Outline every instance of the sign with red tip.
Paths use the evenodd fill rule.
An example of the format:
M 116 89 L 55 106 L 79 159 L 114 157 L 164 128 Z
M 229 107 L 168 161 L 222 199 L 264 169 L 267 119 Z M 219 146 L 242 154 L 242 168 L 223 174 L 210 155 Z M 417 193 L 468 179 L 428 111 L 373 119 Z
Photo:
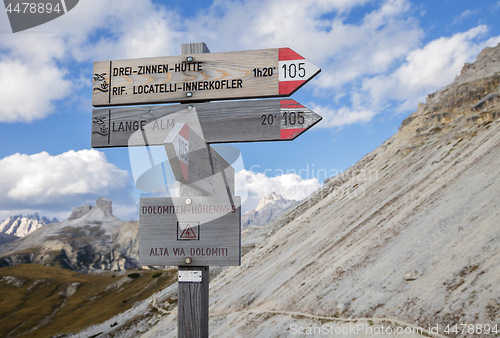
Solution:
M 271 49 L 218 53 L 211 53 L 176 56 L 94 62 L 92 104 L 97 107 L 125 105 L 140 105 L 144 104 L 253 98 L 265 98 L 289 96 L 318 74 L 322 70 L 311 62 L 288 47 Z

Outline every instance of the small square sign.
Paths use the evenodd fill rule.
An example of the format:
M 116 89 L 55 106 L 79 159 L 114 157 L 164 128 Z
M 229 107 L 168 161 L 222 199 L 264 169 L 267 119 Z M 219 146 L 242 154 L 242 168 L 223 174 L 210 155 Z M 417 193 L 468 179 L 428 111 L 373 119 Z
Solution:
M 199 240 L 199 222 L 177 222 L 177 240 Z

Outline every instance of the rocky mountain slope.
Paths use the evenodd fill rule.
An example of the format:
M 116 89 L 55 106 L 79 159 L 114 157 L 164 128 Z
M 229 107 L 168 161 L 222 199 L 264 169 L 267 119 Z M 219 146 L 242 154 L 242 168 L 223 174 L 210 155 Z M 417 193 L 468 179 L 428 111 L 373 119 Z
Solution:
M 353 166 L 343 175 L 330 179 L 321 190 L 275 221 L 260 235 L 266 238 L 244 257 L 242 266 L 228 269 L 211 283 L 211 319 L 220 328 L 219 335 L 224 336 L 224 328 L 230 331 L 231 323 L 238 323 L 241 335 L 253 335 L 274 320 L 272 314 L 297 312 L 324 318 L 383 318 L 402 321 L 425 328 L 439 326 L 441 334 L 448 324 L 499 324 L 500 318 L 500 261 L 500 103 L 499 99 L 500 69 L 500 46 L 484 49 L 474 64 L 467 65 L 453 83 L 430 95 L 424 104 L 404 121 L 398 133 Z M 267 319 L 255 316 L 261 311 L 269 314 Z M 288 315 L 288 326 L 294 322 L 293 315 Z M 449 336 L 469 336 L 465 332 Z M 243 325 L 254 320 L 256 325 Z M 169 323 L 162 330 L 168 331 Z
M 120 270 L 137 267 L 138 263 L 138 222 L 134 221 L 128 222 L 121 221 L 112 215 L 112 202 L 100 197 L 96 203 L 96 207 L 88 205 L 75 208 L 69 219 L 63 222 L 49 224 L 15 241 L 0 246 L 0 267 L 26 263 L 37 263 L 62 267 L 86 273 L 97 269 L 105 269 Z
M 444 337 L 499 336 L 484 331 L 486 324 L 500 331 L 500 171 L 500 87 L 500 46 L 484 49 L 473 64 L 467 65 L 453 83 L 430 95 L 425 103 L 404 121 L 399 132 L 342 174 L 325 181 L 324 187 L 263 228 L 254 227 L 242 235 L 243 246 L 250 248 L 243 257 L 241 266 L 224 269 L 210 281 L 210 337 L 285 337 L 302 332 L 299 336 L 374 337 Z M 174 297 L 175 285 L 158 293 L 154 299 L 138 303 L 135 309 L 78 333 L 73 337 L 87 337 L 97 335 L 120 337 L 175 337 L 177 332 L 177 310 L 142 319 L 138 315 Z M 471 324 L 476 331 L 482 324 L 483 333 L 472 335 L 468 331 Z M 464 332 L 460 324 L 469 325 Z M 455 324 L 459 325 L 456 332 L 452 332 Z
M 243 230 L 244 229 L 250 226 L 262 226 L 267 224 L 276 218 L 297 203 L 297 201 L 284 199 L 282 196 L 273 192 L 269 196 L 265 196 L 259 203 L 256 208 L 256 209 L 249 211 L 242 215 L 241 225 Z
M 24 216 L 20 215 L 12 216 L 0 223 L 0 233 L 3 233 L 16 236 L 18 237 L 22 237 L 40 228 L 45 225 L 58 222 L 57 218 L 50 220 L 45 217 L 40 218 L 37 212 L 32 215 Z
M 0 246 L 7 243 L 11 242 L 19 238 L 18 236 L 2 233 L 0 231 Z
M 138 303 L 149 298 L 156 293 L 170 286 L 177 278 L 177 271 L 173 270 L 162 271 L 132 270 L 118 272 L 100 271 L 98 273 L 82 274 L 70 270 L 36 264 L 23 264 L 0 269 L 0 336 L 5 338 L 22 337 L 64 337 L 66 333 L 76 331 L 89 325 L 96 324 L 113 317 L 118 314 L 129 311 Z M 153 311 L 148 314 L 144 311 L 139 316 L 151 318 Z M 119 324 L 116 320 L 110 324 L 111 328 Z M 177 301 L 172 299 L 170 309 Z M 167 308 L 158 309 L 166 312 Z
M 241 267 L 228 267 L 210 282 L 210 337 L 286 337 L 302 328 L 303 333 L 314 332 L 306 336 L 320 336 L 316 328 L 331 328 L 336 337 L 374 337 L 373 329 L 400 328 L 404 334 L 386 333 L 385 337 L 471 337 L 461 324 L 466 324 L 475 330 L 481 325 L 500 330 L 500 174 L 500 102 L 499 98 L 500 70 L 500 46 L 483 50 L 474 64 L 466 64 L 460 76 L 451 84 L 430 95 L 425 103 L 404 121 L 399 132 L 342 174 L 328 180 L 323 188 L 263 228 L 254 230 L 242 239 L 255 244 L 243 257 Z M 176 337 L 177 316 L 175 309 L 159 324 L 149 325 L 145 320 L 124 331 L 106 330 L 117 337 L 126 337 L 128 331 L 142 337 Z M 90 329 L 76 336 L 86 336 L 94 332 Z M 349 331 L 354 326 L 360 330 Z M 455 323 L 459 328 L 453 332 Z

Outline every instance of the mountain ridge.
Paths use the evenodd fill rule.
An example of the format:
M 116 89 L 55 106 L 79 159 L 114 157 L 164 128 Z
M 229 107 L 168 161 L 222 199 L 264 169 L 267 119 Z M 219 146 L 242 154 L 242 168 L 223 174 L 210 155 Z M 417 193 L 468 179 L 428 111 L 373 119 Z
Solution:
M 250 226 L 264 226 L 290 208 L 298 201 L 285 199 L 280 195 L 273 192 L 270 195 L 263 197 L 257 206 L 256 209 L 249 211 L 242 215 L 241 220 L 241 225 L 242 229 L 246 229 Z
M 254 231 L 255 245 L 242 259 L 242 267 L 229 267 L 211 281 L 210 288 L 211 331 L 214 336 L 229 337 L 235 334 L 246 336 L 284 336 L 296 322 L 310 327 L 328 323 L 337 326 L 351 319 L 368 326 L 373 324 L 373 318 L 387 318 L 388 325 L 400 321 L 425 329 L 438 325 L 439 333 L 423 332 L 420 336 L 442 337 L 446 326 L 460 323 L 493 324 L 500 320 L 500 287 L 496 281 L 500 278 L 500 217 L 498 213 L 500 196 L 500 121 L 499 116 L 500 50 L 500 45 L 484 50 L 473 64 L 466 65 L 454 82 L 432 94 L 402 124 L 398 132 L 347 170 L 344 174 L 326 180 L 322 188 L 263 228 Z M 161 324 L 151 329 L 141 337 L 175 337 L 178 316 L 174 313 Z M 446 336 L 467 337 L 466 333 L 452 333 Z M 307 314 L 312 318 L 296 317 L 293 313 Z
M 0 233 L 3 233 L 16 236 L 18 237 L 22 237 L 48 224 L 58 222 L 57 217 L 50 220 L 44 216 L 40 218 L 38 213 L 34 213 L 33 215 L 21 216 L 23 215 L 17 215 L 11 216 L 6 219 L 0 223 Z
M 242 266 L 220 269 L 210 282 L 210 332 L 212 337 L 277 337 L 291 335 L 293 327 L 314 328 L 329 324 L 334 329 L 363 324 L 364 328 L 398 327 L 423 329 L 414 337 L 468 337 L 467 333 L 443 333 L 447 324 L 494 324 L 500 321 L 500 218 L 499 214 L 500 188 L 500 141 L 499 62 L 500 50 L 499 46 L 483 50 L 474 64 L 466 65 L 454 82 L 432 94 L 402 124 L 398 132 L 343 173 L 326 180 L 324 186 L 264 227 L 253 227 L 242 233 L 242 245 L 249 248 L 242 258 Z M 128 321 L 119 316 L 84 330 L 73 336 L 85 337 L 103 334 L 116 337 L 175 337 L 177 333 L 177 311 L 175 307 L 161 322 L 135 316 Z M 158 293 L 158 299 L 167 304 L 172 291 Z M 137 307 L 143 312 L 154 307 L 154 303 L 141 302 Z M 349 336 L 365 337 L 370 335 L 363 332 Z M 431 331 L 437 324 L 439 333 Z
M 111 213 L 111 201 L 101 198 L 97 200 L 96 207 L 78 207 L 74 209 L 73 217 L 63 222 L 49 224 L 19 239 L 0 246 L 0 267 L 26 263 L 36 263 L 59 266 L 81 272 L 87 273 L 94 270 L 104 269 L 119 270 L 138 267 L 138 231 L 139 223 L 135 221 L 126 222 L 118 219 Z

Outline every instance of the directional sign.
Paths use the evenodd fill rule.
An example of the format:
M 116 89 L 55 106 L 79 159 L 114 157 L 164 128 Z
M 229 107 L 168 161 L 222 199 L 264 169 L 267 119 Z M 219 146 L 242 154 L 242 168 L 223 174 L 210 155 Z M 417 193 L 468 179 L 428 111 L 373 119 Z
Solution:
M 164 141 L 176 123 L 186 123 L 191 126 L 199 125 L 201 129 L 196 132 L 204 136 L 206 143 L 239 142 L 266 141 L 286 141 L 295 139 L 322 119 L 319 115 L 295 101 L 288 99 L 273 99 L 269 100 L 259 100 L 228 102 L 198 103 L 175 105 L 124 107 L 108 109 L 94 109 L 92 115 L 92 126 L 91 145 L 95 148 L 142 146 L 149 145 L 163 145 Z M 130 137 L 136 133 L 138 137 Z
M 187 265 L 186 258 L 190 257 L 192 266 L 229 265 L 240 265 L 240 255 L 241 247 L 240 234 L 241 202 L 240 197 L 235 197 L 231 200 L 226 196 L 224 197 L 203 197 L 145 198 L 140 199 L 139 257 L 140 265 Z
M 211 53 L 164 57 L 94 62 L 92 104 L 97 107 L 157 103 L 257 98 L 289 96 L 320 72 L 319 68 L 289 48 L 217 53 Z
M 176 180 L 197 190 L 207 195 L 223 196 L 228 194 L 226 186 L 229 188 L 231 195 L 234 195 L 234 168 L 220 155 L 209 145 L 192 129 L 186 123 L 177 123 L 165 140 L 164 144 L 170 164 Z

